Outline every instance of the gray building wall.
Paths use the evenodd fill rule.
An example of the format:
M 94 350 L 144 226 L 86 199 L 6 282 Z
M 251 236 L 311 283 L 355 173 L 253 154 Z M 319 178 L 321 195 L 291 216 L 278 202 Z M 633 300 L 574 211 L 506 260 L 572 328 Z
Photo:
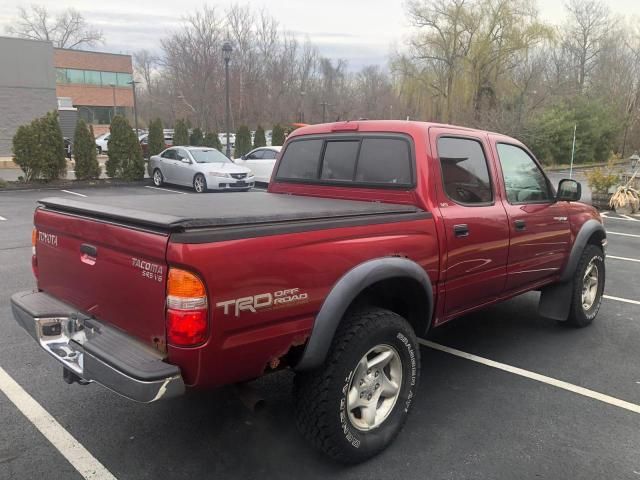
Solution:
M 36 41 L 5 37 L 0 37 L 0 157 L 10 157 L 12 153 L 12 139 L 18 127 L 31 121 L 49 111 L 57 110 L 55 71 L 53 60 L 53 47 L 50 42 Z

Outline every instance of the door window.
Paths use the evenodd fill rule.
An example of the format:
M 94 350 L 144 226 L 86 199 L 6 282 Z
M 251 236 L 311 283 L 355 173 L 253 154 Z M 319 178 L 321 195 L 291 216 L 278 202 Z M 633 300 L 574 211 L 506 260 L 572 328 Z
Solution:
M 269 160 L 276 159 L 277 155 L 278 152 L 277 152 L 273 150 L 263 150 L 263 154 L 262 159 Z
M 171 149 L 170 150 L 166 150 L 161 156 L 164 158 L 169 159 L 176 159 L 176 154 L 175 150 Z
M 526 151 L 519 147 L 514 145 L 499 143 L 497 149 L 502 168 L 507 198 L 509 203 L 514 204 L 545 202 L 551 201 L 553 196 L 547 180 L 541 169 L 533 159 Z
M 190 159 L 188 153 L 183 149 L 178 149 L 174 152 L 176 152 L 176 159 L 181 161 L 184 159 L 189 160 L 190 163 Z
M 442 172 L 442 177 L 445 191 L 448 197 L 457 203 L 468 205 L 479 205 L 493 202 L 493 194 L 488 166 L 481 143 L 479 141 L 466 138 L 446 137 L 439 137 L 437 146 Z
M 252 160 L 261 159 L 263 158 L 263 150 L 257 150 L 253 152 L 252 152 L 246 156 L 247 161 L 248 160 Z

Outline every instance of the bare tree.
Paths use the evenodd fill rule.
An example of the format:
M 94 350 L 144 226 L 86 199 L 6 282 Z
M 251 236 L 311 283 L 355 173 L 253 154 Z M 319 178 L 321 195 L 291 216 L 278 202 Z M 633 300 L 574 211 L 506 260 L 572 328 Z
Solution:
M 33 5 L 29 8 L 18 7 L 18 19 L 5 29 L 8 34 L 28 39 L 50 41 L 58 48 L 76 49 L 85 46 L 94 46 L 99 43 L 104 43 L 103 31 L 94 28 L 86 22 L 82 14 L 72 8 L 67 9 L 54 16 L 43 6 Z

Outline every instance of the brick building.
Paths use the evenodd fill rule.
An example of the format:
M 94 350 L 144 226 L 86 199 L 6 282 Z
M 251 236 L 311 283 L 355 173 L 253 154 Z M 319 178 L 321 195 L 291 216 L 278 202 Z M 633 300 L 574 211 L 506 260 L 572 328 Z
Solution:
M 95 125 L 109 125 L 115 108 L 116 113 L 128 115 L 133 107 L 133 99 L 132 88 L 129 83 L 132 79 L 132 59 L 130 55 L 125 55 L 62 49 L 54 49 L 54 63 L 56 75 L 56 93 L 58 97 L 66 97 L 70 98 L 80 117 Z

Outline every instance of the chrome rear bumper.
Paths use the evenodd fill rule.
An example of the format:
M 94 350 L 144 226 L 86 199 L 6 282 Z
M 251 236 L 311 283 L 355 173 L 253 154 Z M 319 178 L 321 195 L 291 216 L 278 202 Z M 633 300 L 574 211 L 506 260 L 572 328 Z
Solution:
M 178 396 L 184 392 L 185 386 L 178 367 L 164 362 L 160 353 L 116 329 L 78 312 L 72 307 L 43 292 L 21 292 L 13 295 L 11 299 L 13 314 L 16 320 L 38 343 L 46 351 L 66 369 L 87 382 L 95 382 L 125 397 L 139 402 L 148 403 L 164 398 Z

